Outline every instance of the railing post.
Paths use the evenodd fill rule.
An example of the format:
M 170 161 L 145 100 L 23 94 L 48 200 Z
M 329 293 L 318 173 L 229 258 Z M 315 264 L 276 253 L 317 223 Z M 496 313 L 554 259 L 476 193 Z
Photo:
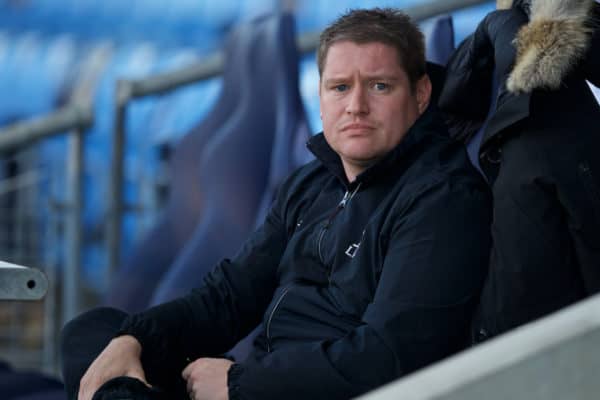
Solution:
M 63 283 L 64 287 L 63 296 L 63 314 L 62 316 L 63 324 L 75 317 L 79 311 L 80 303 L 79 270 L 80 272 L 82 233 L 81 218 L 83 198 L 83 143 L 84 127 L 78 127 L 70 134 L 67 171 L 67 186 L 69 193 L 68 200 L 66 230 L 66 264 L 63 270 Z
M 111 171 L 109 187 L 109 211 L 106 236 L 108 255 L 108 266 L 107 270 L 106 283 L 109 283 L 115 271 L 120 259 L 121 225 L 121 218 L 123 210 L 124 159 L 125 125 L 126 110 L 127 104 L 131 98 L 131 84 L 127 81 L 118 80 L 115 96 L 114 130 L 113 130 Z

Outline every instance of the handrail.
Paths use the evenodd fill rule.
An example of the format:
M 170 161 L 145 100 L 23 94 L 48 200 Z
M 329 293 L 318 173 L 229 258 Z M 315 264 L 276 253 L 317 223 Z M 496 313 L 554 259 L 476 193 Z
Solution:
M 93 111 L 91 107 L 85 107 L 77 105 L 70 105 L 44 116 L 16 123 L 0 129 L 0 153 L 26 147 L 37 141 L 48 138 L 72 129 L 91 127 L 93 120 Z
M 48 281 L 43 272 L 37 269 L 22 266 L 6 262 L 0 261 L 0 300 L 38 300 L 44 297 L 48 288 Z
M 108 268 L 107 275 L 109 280 L 120 259 L 120 248 L 121 234 L 120 229 L 123 210 L 123 159 L 125 135 L 125 120 L 126 108 L 129 102 L 134 99 L 151 95 L 162 94 L 188 84 L 218 76 L 223 70 L 224 57 L 221 52 L 217 52 L 198 63 L 169 72 L 163 73 L 140 79 L 121 79 L 117 81 L 115 95 L 115 114 L 112 148 L 111 176 L 109 197 L 110 201 L 106 235 L 108 256 Z M 459 9 L 490 2 L 490 0 L 439 0 L 434 2 L 406 8 L 404 11 L 416 21 L 420 21 Z M 317 48 L 320 33 L 311 32 L 300 36 L 297 40 L 298 49 L 303 54 L 311 52 Z
M 67 187 L 69 202 L 65 208 L 68 212 L 66 227 L 66 265 L 63 271 L 63 322 L 70 320 L 77 314 L 79 303 L 79 272 L 81 256 L 81 244 L 82 238 L 81 215 L 83 200 L 82 188 L 83 184 L 83 134 L 93 123 L 93 109 L 91 105 L 86 103 L 78 103 L 66 106 L 45 116 L 18 123 L 0 129 L 0 154 L 24 148 L 40 140 L 68 132 L 71 136 L 67 167 Z

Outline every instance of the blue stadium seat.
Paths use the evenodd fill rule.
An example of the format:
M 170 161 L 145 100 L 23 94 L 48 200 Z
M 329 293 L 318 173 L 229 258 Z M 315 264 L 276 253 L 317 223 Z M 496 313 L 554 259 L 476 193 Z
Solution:
M 444 66 L 446 65 L 449 58 L 454 50 L 454 29 L 452 16 L 444 15 L 432 19 L 423 24 L 422 27 L 426 40 L 426 59 L 431 62 Z
M 280 154 L 273 150 L 275 144 L 285 152 L 294 147 L 292 137 L 306 135 L 304 115 L 297 86 L 297 56 L 294 44 L 293 19 L 289 16 L 259 18 L 239 27 L 230 38 L 226 47 L 226 59 L 235 61 L 226 62 L 221 95 L 212 113 L 195 129 L 178 143 L 173 159 L 171 196 L 164 213 L 157 224 L 124 264 L 115 280 L 108 296 L 109 303 L 130 310 L 137 310 L 182 294 L 200 283 L 203 276 L 222 258 L 234 253 L 254 227 L 257 214 L 269 187 L 271 170 L 276 177 L 289 161 L 279 164 Z
M 260 16 L 265 14 L 272 13 L 283 12 L 282 7 L 282 2 L 279 0 L 238 0 L 237 3 L 238 3 L 240 20 L 249 20 Z
M 219 78 L 190 85 L 163 96 L 143 98 L 130 103 L 127 110 L 126 130 L 127 129 L 126 175 L 125 198 L 127 202 L 143 212 L 131 211 L 124 214 L 124 229 L 122 248 L 124 253 L 130 251 L 134 242 L 152 219 L 156 217 L 157 207 L 162 205 L 155 196 L 154 189 L 160 185 L 160 174 L 165 172 L 158 170 L 163 160 L 158 157 L 164 147 L 172 148 L 174 142 L 201 120 L 216 101 L 220 87 Z M 153 73 L 176 69 L 199 60 L 198 54 L 190 49 L 165 52 L 161 54 Z
M 322 122 L 320 118 L 319 95 L 319 73 L 315 54 L 304 55 L 300 62 L 300 88 L 301 94 L 307 114 L 310 126 L 313 134 L 322 131 Z
M 84 242 L 83 263 L 83 277 L 91 286 L 102 291 L 104 282 L 102 279 L 105 262 L 102 238 L 107 206 L 107 197 L 109 180 L 107 158 L 110 154 L 110 146 L 114 124 L 114 96 L 116 79 L 121 77 L 138 78 L 151 73 L 157 61 L 156 49 L 148 43 L 139 45 L 119 47 L 113 57 L 111 62 L 102 75 L 95 91 L 94 106 L 95 119 L 94 124 L 86 136 L 84 151 L 85 162 L 84 169 L 84 189 L 86 201 L 83 212 L 83 222 L 86 235 Z M 134 151 L 130 147 L 125 156 L 125 171 L 127 184 L 131 168 L 127 168 L 136 161 Z M 135 135 L 128 139 L 128 144 L 135 140 Z M 128 187 L 124 186 L 129 195 Z
M 69 79 L 69 74 L 77 63 L 77 48 L 71 37 L 65 35 L 54 38 L 43 37 L 36 33 L 28 32 L 14 37 L 8 36 L 3 39 L 7 40 L 0 43 L 0 87 L 0 118 L 0 123 L 21 119 L 29 118 L 52 110 L 65 80 Z
M 226 123 L 236 108 L 239 100 L 237 83 L 229 80 L 224 83 L 220 95 L 212 112 L 178 142 L 172 157 L 170 196 L 163 212 L 156 224 L 134 248 L 121 266 L 108 291 L 107 299 L 108 303 L 128 311 L 138 311 L 146 308 L 156 287 L 192 234 L 204 207 L 203 194 L 198 175 L 200 153 L 217 130 Z M 237 71 L 233 63 L 228 63 L 224 75 L 234 75 Z M 235 39 L 231 39 L 232 45 L 227 54 L 234 53 Z

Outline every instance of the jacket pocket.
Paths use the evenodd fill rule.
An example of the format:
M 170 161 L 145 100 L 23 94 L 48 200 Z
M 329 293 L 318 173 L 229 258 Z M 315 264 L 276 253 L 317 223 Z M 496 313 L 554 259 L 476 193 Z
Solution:
M 267 317 L 265 321 L 265 334 L 267 342 L 267 352 L 271 352 L 272 348 L 271 344 L 272 340 L 271 333 L 271 324 L 274 316 L 281 304 L 283 300 L 292 288 L 292 284 L 289 284 L 281 290 L 281 294 L 274 296 L 274 300 L 273 305 L 267 313 Z

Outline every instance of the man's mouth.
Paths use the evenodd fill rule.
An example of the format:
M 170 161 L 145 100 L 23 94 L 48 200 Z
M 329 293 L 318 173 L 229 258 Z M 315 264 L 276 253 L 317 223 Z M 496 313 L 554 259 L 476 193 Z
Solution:
M 359 130 L 371 130 L 375 128 L 372 125 L 363 123 L 352 123 L 345 125 L 342 127 L 342 131 Z

